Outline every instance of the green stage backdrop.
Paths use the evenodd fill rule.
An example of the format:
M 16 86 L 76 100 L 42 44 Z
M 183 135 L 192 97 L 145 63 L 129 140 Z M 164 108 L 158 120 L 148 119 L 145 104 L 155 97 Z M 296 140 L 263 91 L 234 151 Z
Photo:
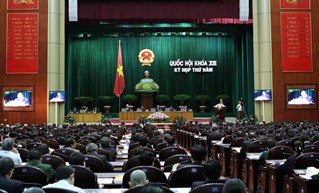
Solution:
M 214 35 L 150 35 L 145 36 L 139 35 L 132 36 L 128 35 L 110 36 L 94 35 L 91 37 L 78 38 L 69 28 L 69 36 L 67 44 L 68 49 L 66 71 L 66 89 L 67 95 L 66 112 L 70 111 L 76 105 L 74 99 L 77 96 L 92 96 L 95 100 L 89 104 L 91 109 L 94 107 L 102 108 L 102 105 L 98 99 L 98 96 L 107 95 L 113 95 L 113 89 L 115 77 L 118 53 L 118 41 L 121 40 L 125 82 L 126 86 L 123 95 L 128 94 L 135 94 L 139 96 L 135 91 L 134 87 L 143 77 L 143 73 L 146 69 L 150 72 L 150 76 L 160 87 L 159 94 L 166 94 L 170 96 L 170 101 L 165 105 L 177 108 L 178 102 L 173 97 L 178 94 L 187 94 L 191 96 L 191 99 L 187 101 L 187 106 L 196 112 L 199 111 L 198 102 L 194 100 L 195 95 L 206 94 L 212 97 L 212 99 L 206 103 L 209 112 L 213 112 L 213 105 L 218 102 L 214 99 L 219 94 L 230 95 L 230 101 L 227 103 L 228 109 L 227 111 L 236 116 L 236 106 L 239 99 L 244 98 L 246 105 L 246 110 L 248 114 L 253 114 L 254 110 L 253 91 L 253 42 L 251 26 L 243 26 L 239 25 L 225 26 L 225 32 Z M 213 72 L 196 72 L 182 73 L 174 72 L 174 67 L 169 64 L 179 59 L 181 61 L 203 61 L 217 60 L 217 66 L 213 66 Z M 138 59 L 138 53 L 144 49 L 148 49 L 152 50 L 155 56 L 155 60 L 151 66 L 142 66 Z M 117 113 L 119 110 L 119 98 L 115 98 L 112 102 L 112 113 Z M 125 102 L 120 99 L 120 104 L 121 108 L 125 106 Z M 135 107 L 141 105 L 136 102 Z M 157 101 L 153 101 L 157 105 Z

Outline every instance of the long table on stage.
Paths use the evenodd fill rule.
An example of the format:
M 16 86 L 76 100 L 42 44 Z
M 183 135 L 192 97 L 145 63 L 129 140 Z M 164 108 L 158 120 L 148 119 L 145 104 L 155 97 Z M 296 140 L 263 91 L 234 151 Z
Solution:
M 68 113 L 68 116 L 72 116 L 74 117 L 76 122 L 100 122 L 101 120 L 101 113 Z
M 155 112 L 121 112 L 119 114 L 119 118 L 121 121 L 124 120 L 137 120 L 139 116 L 144 116 L 146 117 L 154 113 Z M 171 111 L 173 112 L 167 111 L 162 112 L 164 113 L 172 119 L 176 117 L 177 116 L 182 116 L 188 121 L 192 121 L 193 119 L 193 111 Z

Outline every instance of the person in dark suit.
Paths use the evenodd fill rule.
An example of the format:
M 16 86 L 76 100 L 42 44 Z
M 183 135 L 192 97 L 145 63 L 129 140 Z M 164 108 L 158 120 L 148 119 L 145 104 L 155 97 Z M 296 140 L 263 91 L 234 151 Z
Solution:
M 37 149 L 33 149 L 29 151 L 28 156 L 28 163 L 27 161 L 26 166 L 33 166 L 38 168 L 42 170 L 47 176 L 48 180 L 49 180 L 53 177 L 54 173 L 54 171 L 50 164 L 43 164 L 41 161 L 41 155 L 40 151 L 36 150 Z
M 103 137 L 102 139 L 101 137 L 100 144 L 101 148 L 105 150 L 109 153 L 110 157 L 110 160 L 108 161 L 115 161 L 117 153 L 114 145 L 113 147 L 110 146 L 111 142 L 111 139 L 108 137 Z
M 303 151 L 304 147 L 304 143 L 300 139 L 296 139 L 292 141 L 294 152 L 295 150 L 295 154 L 289 157 L 282 165 L 278 164 L 275 165 L 280 175 L 281 173 L 284 177 L 284 175 L 288 175 L 290 176 L 294 173 L 293 171 L 295 163 L 296 160 L 298 156 L 300 156 Z
M 209 160 L 205 163 L 203 165 L 203 169 L 204 175 L 206 179 L 206 181 L 196 181 L 192 183 L 192 189 L 198 186 L 209 183 L 223 183 L 225 182 L 224 179 L 221 179 L 221 175 L 222 167 L 219 161 L 212 159 L 214 160 Z
M 88 145 L 87 143 L 86 149 L 87 155 L 91 155 L 99 158 L 103 161 L 105 168 L 105 172 L 112 172 L 114 169 L 114 167 L 109 163 L 104 155 L 100 154 L 97 153 L 98 146 L 94 143 L 89 143 Z
M 14 163 L 11 158 L 7 157 L 3 157 L 1 158 L 0 159 L 0 188 L 8 192 L 9 193 L 22 193 L 23 191 L 23 184 L 21 181 L 15 180 L 10 179 L 14 171 Z
M 192 163 L 184 163 L 182 164 L 178 163 L 173 165 L 172 171 L 176 171 L 178 169 L 182 167 L 193 165 L 197 165 L 201 166 L 206 161 L 207 157 L 207 151 L 205 147 L 201 145 L 194 145 L 191 149 L 190 151 L 192 160 Z

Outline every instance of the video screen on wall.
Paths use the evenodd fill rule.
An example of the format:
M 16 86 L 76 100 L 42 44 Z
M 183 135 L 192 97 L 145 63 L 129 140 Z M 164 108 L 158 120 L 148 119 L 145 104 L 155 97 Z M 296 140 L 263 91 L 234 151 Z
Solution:
M 34 102 L 33 91 L 33 87 L 4 87 L 6 86 L 2 87 L 2 96 L 3 100 L 2 107 L 4 111 L 31 111 L 33 110 Z
M 317 108 L 316 91 L 316 85 L 286 85 L 286 90 L 287 98 L 286 96 L 287 102 L 287 108 L 290 109 L 297 109 L 299 108 L 304 109 L 302 108 L 311 109 L 315 109 Z
M 61 103 L 65 102 L 65 92 L 63 91 L 50 91 L 49 94 L 49 102 L 52 103 L 59 102 L 63 102 Z
M 32 104 L 32 91 L 28 90 L 27 91 L 23 90 L 6 90 L 8 91 L 4 91 L 4 106 L 7 107 L 24 107 L 31 106 Z
M 270 89 L 266 89 L 264 90 L 255 90 L 254 93 L 254 100 L 257 101 L 271 101 L 272 99 L 271 91 Z

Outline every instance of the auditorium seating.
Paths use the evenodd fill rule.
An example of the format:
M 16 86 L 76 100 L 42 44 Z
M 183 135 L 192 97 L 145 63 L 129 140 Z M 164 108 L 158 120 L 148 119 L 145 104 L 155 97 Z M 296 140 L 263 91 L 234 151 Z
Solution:
M 51 165 L 51 166 L 54 170 L 58 167 L 62 165 L 65 165 L 65 161 L 60 157 L 55 155 L 43 155 L 42 158 L 42 163 Z
M 295 169 L 305 169 L 312 166 L 312 167 L 319 168 L 319 153 L 315 153 L 311 152 L 312 153 L 305 153 L 298 156 L 295 162 Z
M 96 177 L 93 172 L 89 169 L 83 166 L 76 165 L 72 165 L 72 166 L 75 170 L 74 174 L 75 178 L 75 182 L 74 185 L 79 187 L 82 188 L 98 188 L 97 180 Z
M 129 184 L 128 183 L 130 180 L 130 176 L 133 171 L 138 169 L 144 171 L 146 175 L 149 182 L 158 183 L 163 185 L 168 184 L 166 177 L 163 172 L 159 169 L 155 167 L 151 166 L 139 166 L 137 167 L 131 168 L 130 170 L 126 171 L 123 177 L 122 187 L 125 188 L 129 188 Z
M 268 158 L 269 160 L 274 159 L 286 159 L 291 156 L 294 155 L 294 152 L 292 148 L 288 146 L 276 146 L 272 148 L 271 148 L 268 153 Z
M 223 191 L 224 183 L 209 183 L 207 184 L 206 184 L 196 187 L 192 190 L 191 189 L 190 193 L 223 193 Z
M 170 172 L 173 164 L 183 162 L 187 162 L 191 160 L 184 149 L 176 147 L 166 147 L 167 143 L 163 143 L 157 144 L 157 150 L 159 150 L 163 144 L 163 149 L 159 153 L 159 157 L 161 161 L 165 161 L 161 173 L 166 172 Z M 41 162 L 49 164 L 55 169 L 60 165 L 65 163 L 68 159 L 69 152 L 65 152 L 66 150 L 57 148 L 58 146 L 63 145 L 63 137 L 59 137 L 54 135 L 52 140 L 48 139 L 44 140 L 45 143 L 49 144 L 49 141 L 57 141 L 59 143 L 50 146 L 56 148 L 52 155 L 44 155 Z M 194 182 L 196 178 L 200 178 L 200 180 L 205 180 L 202 174 L 200 174 L 201 169 L 197 168 L 197 166 L 192 166 L 193 170 L 188 169 L 188 172 L 181 172 L 178 170 L 169 177 L 171 187 L 179 187 L 184 186 L 189 187 L 191 184 L 190 180 Z M 311 144 L 305 147 L 303 157 L 296 159 L 295 168 L 304 168 L 308 166 L 313 166 L 319 168 L 318 157 L 319 146 Z M 288 139 L 279 141 L 276 146 L 269 150 L 268 157 L 269 160 L 274 159 L 272 160 L 286 159 L 295 153 L 291 147 L 291 138 Z M 84 185 L 91 184 L 85 188 L 98 188 L 97 183 L 92 172 L 104 172 L 100 170 L 100 163 L 94 166 L 90 165 L 90 160 L 86 160 L 88 168 L 91 168 L 91 170 L 82 171 L 83 174 L 90 176 L 92 182 L 86 178 L 82 177 L 82 179 L 77 177 L 76 182 L 80 187 Z M 199 132 L 193 127 L 187 127 L 188 130 L 182 135 L 186 149 L 193 139 L 195 134 L 201 138 L 205 139 L 205 136 L 199 136 L 205 134 L 205 129 Z M 240 147 L 246 139 L 245 137 L 236 137 L 234 133 L 225 137 L 223 142 L 227 144 L 231 144 L 230 149 L 233 147 Z M 249 152 L 255 153 L 256 152 L 261 152 L 267 149 L 265 145 L 265 139 L 264 135 L 263 138 L 259 138 L 249 146 Z M 250 169 L 249 160 L 245 160 L 240 169 L 246 169 L 246 174 L 248 175 L 242 177 L 244 181 L 246 181 L 248 186 L 251 180 L 248 174 Z M 128 169 L 131 170 L 138 166 L 137 157 L 132 157 L 127 163 Z M 265 172 L 260 174 L 265 175 L 266 181 L 263 182 L 264 186 L 268 186 L 270 184 L 268 176 L 266 167 L 263 167 L 263 169 L 259 170 Z M 26 162 L 26 156 L 27 149 L 17 148 L 24 162 Z M 38 146 L 39 143 L 35 143 L 28 140 L 29 147 L 33 147 Z M 80 146 L 81 152 L 85 153 L 85 145 L 78 143 L 78 146 Z M 200 190 L 203 191 L 207 191 L 211 190 L 214 192 L 218 192 L 220 188 L 212 188 L 208 190 Z M 149 172 L 149 176 L 157 177 L 163 174 L 153 174 Z M 71 130 L 67 132 L 69 133 L 63 136 L 73 137 Z M 78 139 L 81 137 L 80 130 L 74 137 Z M 160 164 L 158 160 L 156 160 L 157 171 L 160 169 Z M 225 131 L 220 130 L 221 136 L 226 136 Z M 231 165 L 234 163 L 225 161 L 225 164 Z M 249 129 L 243 127 L 243 129 L 246 133 Z M 163 179 L 160 183 L 169 183 Z M 285 183 L 292 183 L 287 179 Z M 95 140 L 99 138 L 98 136 L 94 136 Z M 181 151 L 184 154 L 176 154 Z M 198 130 L 203 129 L 198 126 Z M 192 193 L 196 193 L 194 188 Z M 257 128 L 258 131 L 263 129 Z M 220 126 L 220 128 L 224 128 L 224 126 Z M 26 186 L 29 184 L 26 181 Z M 97 153 L 101 154 L 103 153 L 99 152 Z M 53 155 L 55 155 L 61 156 L 59 157 Z
M 108 152 L 106 150 L 99 148 L 97 150 L 98 155 L 99 154 L 101 154 L 105 156 L 108 161 L 110 160 L 110 156 Z
M 11 179 L 14 179 L 22 181 L 24 184 L 31 184 L 32 187 L 32 185 L 39 186 L 36 184 L 38 184 L 42 185 L 40 187 L 45 185 L 48 184 L 48 180 L 46 175 L 41 169 L 31 166 L 16 166 L 13 173 Z M 30 185 L 26 185 L 28 186 Z
M 43 190 L 47 193 L 77 193 L 77 192 L 65 189 L 57 188 L 44 188 Z
M 187 152 L 184 150 L 180 148 L 176 147 L 168 147 L 166 148 L 165 148 L 160 152 L 159 157 L 160 161 L 164 161 L 168 158 L 173 155 L 180 154 L 186 154 L 187 156 Z
M 189 166 L 181 167 L 174 172 L 170 174 L 169 179 L 168 179 L 170 187 L 190 187 L 194 181 L 205 181 L 205 178 L 203 174 L 203 170 L 202 166 L 199 166 L 191 165 Z
M 86 167 L 90 168 L 93 172 L 97 173 L 100 172 L 104 172 L 105 167 L 103 161 L 99 158 L 95 156 L 89 155 L 85 155 L 85 159 Z
M 317 145 L 309 145 L 305 146 L 303 151 L 304 153 L 315 152 L 319 152 L 319 146 Z
M 22 160 L 22 162 L 27 162 L 28 160 L 28 155 L 29 151 L 27 149 L 23 148 L 17 148 L 18 151 Z
M 191 157 L 187 155 L 183 154 L 179 154 L 171 156 L 165 160 L 164 165 L 164 172 L 169 172 L 171 171 L 174 164 L 179 163 L 188 164 L 186 163 L 191 163 Z

